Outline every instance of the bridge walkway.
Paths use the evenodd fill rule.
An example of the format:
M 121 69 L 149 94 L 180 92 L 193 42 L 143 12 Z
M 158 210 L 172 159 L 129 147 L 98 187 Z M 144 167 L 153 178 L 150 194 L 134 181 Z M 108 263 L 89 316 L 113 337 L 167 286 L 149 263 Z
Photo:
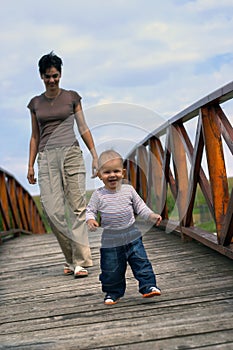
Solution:
M 162 291 L 162 296 L 144 300 L 137 291 L 137 284 L 130 269 L 127 270 L 127 289 L 125 297 L 115 306 L 105 306 L 98 278 L 99 272 L 99 256 L 100 236 L 99 232 L 90 234 L 90 241 L 93 253 L 94 265 L 89 271 L 89 278 L 75 279 L 71 276 L 64 276 L 62 272 L 63 256 L 53 234 L 33 235 L 23 235 L 19 238 L 6 241 L 0 247 L 1 274 L 0 299 L 0 349 L 34 350 L 87 349 L 142 349 L 146 350 L 157 349 L 233 349 L 233 267 L 232 260 L 195 241 L 182 243 L 179 237 L 173 233 L 168 234 L 158 229 L 152 229 L 144 237 L 145 246 L 156 273 L 159 287 Z

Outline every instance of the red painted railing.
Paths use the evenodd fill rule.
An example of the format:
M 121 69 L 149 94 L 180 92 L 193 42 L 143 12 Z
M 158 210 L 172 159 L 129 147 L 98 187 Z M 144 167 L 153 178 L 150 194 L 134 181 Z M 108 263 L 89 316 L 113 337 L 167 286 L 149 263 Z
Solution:
M 183 238 L 188 236 L 195 239 L 229 257 L 233 259 L 233 191 L 230 187 L 226 164 L 226 150 L 229 154 L 228 159 L 229 163 L 233 168 L 233 131 L 232 126 L 223 109 L 224 103 L 233 98 L 233 81 L 225 86 L 197 102 L 172 118 L 149 135 L 128 154 L 125 160 L 125 166 L 127 170 L 128 181 L 133 185 L 150 207 L 155 206 L 156 210 L 162 214 L 163 220 L 163 225 L 168 232 L 175 230 L 180 232 Z M 194 217 L 194 206 L 198 187 L 205 198 L 206 204 L 216 228 L 216 233 L 206 231 L 197 226 Z M 171 218 L 168 209 L 169 192 L 173 198 L 177 212 L 177 216 L 175 220 Z M 193 142 L 190 136 L 190 130 L 195 136 Z M 206 160 L 206 170 L 204 171 L 203 164 Z
M 17 236 L 21 233 L 45 233 L 46 231 L 45 227 L 39 212 L 35 203 L 31 196 L 19 183 L 13 176 L 4 170 L 0 168 L 0 222 L 1 226 L 0 233 L 0 241 L 1 243 L 2 237 L 11 235 L 13 236 Z

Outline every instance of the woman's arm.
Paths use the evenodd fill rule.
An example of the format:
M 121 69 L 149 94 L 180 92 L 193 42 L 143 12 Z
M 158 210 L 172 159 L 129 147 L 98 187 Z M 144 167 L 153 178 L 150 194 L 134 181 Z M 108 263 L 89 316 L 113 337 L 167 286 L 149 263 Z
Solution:
M 98 158 L 93 139 L 92 135 L 86 123 L 84 115 L 82 108 L 81 102 L 79 102 L 75 110 L 75 117 L 77 124 L 79 132 L 84 142 L 89 150 L 91 154 L 93 159 L 92 164 L 92 176 L 95 177 L 97 176 L 98 162 Z
M 32 111 L 31 114 L 31 118 L 32 132 L 30 140 L 29 155 L 28 172 L 27 177 L 30 184 L 36 184 L 37 181 L 36 181 L 34 169 L 34 165 L 35 161 L 38 151 L 39 140 L 40 138 L 38 122 L 37 121 L 36 116 Z

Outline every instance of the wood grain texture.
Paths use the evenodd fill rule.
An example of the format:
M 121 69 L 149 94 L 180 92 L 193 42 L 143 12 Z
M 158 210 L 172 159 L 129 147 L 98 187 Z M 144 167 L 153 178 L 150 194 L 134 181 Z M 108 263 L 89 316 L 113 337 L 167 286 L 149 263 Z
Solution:
M 79 279 L 63 275 L 63 256 L 53 234 L 25 236 L 4 242 L 0 247 L 1 274 L 0 295 L 0 349 L 44 350 L 77 349 L 142 349 L 146 350 L 157 349 L 233 349 L 233 267 L 232 260 L 194 241 L 183 244 L 178 236 L 154 228 L 144 236 L 144 243 L 157 276 L 158 285 L 162 291 L 162 296 L 145 300 L 137 291 L 137 284 L 130 269 L 127 270 L 127 288 L 125 296 L 119 303 L 113 306 L 105 306 L 98 277 L 99 273 L 99 258 L 100 232 L 92 233 L 90 239 L 94 263 L 87 278 Z

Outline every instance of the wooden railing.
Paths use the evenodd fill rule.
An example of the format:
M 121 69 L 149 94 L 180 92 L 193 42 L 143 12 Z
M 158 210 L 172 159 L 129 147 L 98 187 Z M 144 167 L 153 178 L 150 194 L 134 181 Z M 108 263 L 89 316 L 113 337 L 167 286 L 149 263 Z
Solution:
M 164 227 L 169 233 L 173 230 L 180 232 L 182 238 L 191 237 L 233 259 L 233 191 L 228 182 L 229 178 L 226 165 L 226 150 L 228 150 L 229 163 L 233 170 L 233 130 L 230 122 L 222 108 L 222 104 L 233 98 L 233 81 L 227 85 L 207 96 L 175 116 L 150 134 L 128 154 L 124 162 L 127 172 L 128 181 L 133 185 L 150 207 L 155 206 L 157 211 L 162 214 Z M 215 224 L 216 232 L 209 232 L 196 225 L 194 215 L 194 206 L 197 189 L 201 191 L 206 201 L 206 205 Z M 168 208 L 169 192 L 174 201 L 177 212 L 175 220 L 171 218 Z M 191 142 L 190 131 L 196 137 Z M 204 159 L 206 163 L 205 172 L 203 167 Z
M 4 170 L 0 168 L 0 222 L 1 226 L 0 233 L 0 244 L 2 240 L 2 237 L 9 236 L 17 236 L 21 233 L 45 233 L 46 231 L 44 224 L 41 218 L 40 214 L 34 201 L 30 194 L 19 184 L 13 176 Z

